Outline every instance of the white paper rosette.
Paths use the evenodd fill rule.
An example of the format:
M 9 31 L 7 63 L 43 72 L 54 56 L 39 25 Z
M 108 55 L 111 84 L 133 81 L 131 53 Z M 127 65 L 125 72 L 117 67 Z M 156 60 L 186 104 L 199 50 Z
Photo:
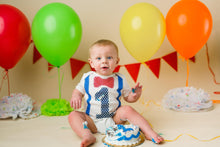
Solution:
M 10 118 L 15 119 L 18 117 L 25 119 L 28 119 L 36 117 L 40 115 L 40 109 L 34 108 L 34 103 L 32 99 L 26 95 L 22 94 L 23 93 L 13 94 L 13 93 L 9 96 L 5 96 L 1 99 L 0 100 L 0 117 L 1 119 Z
M 181 88 L 177 88 L 169 90 L 168 93 L 166 93 L 163 99 L 162 104 L 164 108 L 171 109 L 177 111 L 192 112 L 204 110 L 210 110 L 213 106 L 213 104 L 209 97 L 209 94 L 204 91 L 205 90 L 199 89 L 197 90 L 196 88 L 192 87 L 179 87 Z

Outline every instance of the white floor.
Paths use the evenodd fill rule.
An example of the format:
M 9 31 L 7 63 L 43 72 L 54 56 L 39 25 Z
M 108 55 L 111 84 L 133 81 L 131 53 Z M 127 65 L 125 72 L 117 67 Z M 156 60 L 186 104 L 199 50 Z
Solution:
M 187 113 L 170 111 L 171 110 L 165 110 L 160 106 L 154 104 L 154 103 L 150 103 L 141 109 L 143 110 L 138 110 L 152 125 L 152 126 L 157 132 L 162 134 L 166 141 L 158 146 L 171 147 L 220 147 L 220 104 L 214 104 L 214 109 L 210 111 L 206 112 Z M 71 129 L 68 123 L 67 116 L 48 117 L 44 116 L 41 116 L 36 118 L 27 120 L 18 119 L 14 120 L 9 119 L 5 120 L 0 120 L 0 147 L 66 147 L 73 147 L 80 146 L 80 139 Z M 96 147 L 100 147 L 104 146 L 101 140 L 102 140 L 103 136 L 99 134 L 94 134 L 97 138 L 97 142 L 91 146 Z M 145 141 L 140 147 L 150 146 L 154 147 L 158 145 L 156 145 L 150 141 Z

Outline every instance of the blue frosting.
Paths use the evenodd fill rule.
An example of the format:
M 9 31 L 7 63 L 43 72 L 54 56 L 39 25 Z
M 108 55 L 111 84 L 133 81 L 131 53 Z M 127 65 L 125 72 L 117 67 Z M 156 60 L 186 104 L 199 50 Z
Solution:
M 153 139 L 155 138 L 152 138 L 152 142 L 157 144 L 157 142 Z
M 133 138 L 138 138 L 140 136 L 140 132 L 138 132 L 137 135 L 132 134 L 130 137 L 123 136 L 117 139 L 118 141 L 127 140 L 131 140 Z M 122 125 L 118 125 L 118 129 L 122 129 L 124 133 L 125 132 L 133 130 L 132 128 L 126 128 Z M 119 133 L 115 136 L 121 136 L 121 133 Z
M 138 138 L 140 134 L 140 132 L 138 132 L 137 135 L 133 135 L 133 134 L 129 137 L 123 136 L 117 139 L 118 141 L 127 140 L 131 140 L 133 138 Z
M 124 131 L 122 132 L 132 131 L 134 129 L 130 128 L 126 128 L 122 125 L 118 125 L 118 127 L 117 125 L 118 129 L 122 129 Z

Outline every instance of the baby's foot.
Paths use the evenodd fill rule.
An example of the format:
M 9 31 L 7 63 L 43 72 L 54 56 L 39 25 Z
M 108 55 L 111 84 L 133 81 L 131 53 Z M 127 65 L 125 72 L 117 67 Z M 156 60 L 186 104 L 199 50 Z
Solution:
M 151 140 L 152 142 L 158 144 L 164 141 L 164 139 L 159 135 L 157 135 L 154 139 L 152 136 Z
M 147 140 L 150 140 L 155 143 L 158 144 L 164 141 L 163 137 L 162 137 L 155 132 L 153 131 L 151 132 L 150 132 L 147 134 L 145 136 Z
M 96 138 L 91 134 L 86 134 L 88 135 L 83 136 L 81 144 L 81 147 L 86 147 L 96 142 Z

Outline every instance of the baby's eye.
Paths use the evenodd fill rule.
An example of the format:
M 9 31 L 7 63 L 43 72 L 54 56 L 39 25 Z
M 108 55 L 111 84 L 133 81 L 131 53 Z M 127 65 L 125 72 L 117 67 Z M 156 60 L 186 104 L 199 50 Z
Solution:
M 101 60 L 101 57 L 98 57 L 95 59 L 100 60 Z
M 106 58 L 108 59 L 112 59 L 114 58 L 110 56 L 108 57 Z

